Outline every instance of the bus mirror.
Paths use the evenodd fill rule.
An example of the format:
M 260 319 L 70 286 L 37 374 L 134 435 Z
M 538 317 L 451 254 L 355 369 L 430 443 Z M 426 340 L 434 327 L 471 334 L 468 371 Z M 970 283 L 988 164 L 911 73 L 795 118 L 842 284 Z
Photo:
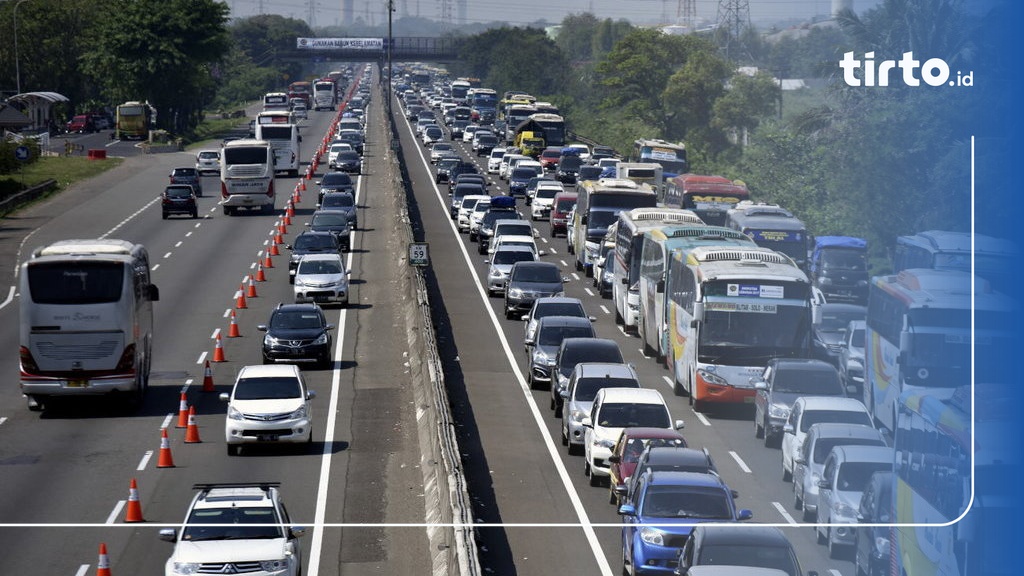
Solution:
M 911 350 L 913 345 L 913 341 L 912 334 L 905 330 L 900 332 L 899 343 L 899 348 L 904 351 Z
M 150 284 L 148 287 L 148 297 L 150 301 L 159 301 L 159 290 L 156 285 Z
M 693 317 L 694 321 L 700 322 L 704 320 L 704 302 L 695 302 L 694 304 Z
M 587 215 L 585 214 L 580 216 L 580 223 L 584 225 L 586 225 L 588 221 Z
M 663 280 L 659 280 L 656 285 L 656 292 L 660 294 L 660 293 L 664 293 L 665 287 L 665 281 Z

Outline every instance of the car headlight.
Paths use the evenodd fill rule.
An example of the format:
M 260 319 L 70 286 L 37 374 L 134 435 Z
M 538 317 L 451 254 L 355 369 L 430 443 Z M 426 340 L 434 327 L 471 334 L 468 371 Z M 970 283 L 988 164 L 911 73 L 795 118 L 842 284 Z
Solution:
M 602 439 L 595 442 L 594 444 L 599 447 L 604 447 L 602 448 L 610 449 L 615 446 L 615 441 L 608 439 Z
M 280 341 L 276 338 L 268 334 L 264 339 L 264 346 L 275 346 L 280 344 Z
M 510 288 L 508 292 L 509 297 L 514 298 L 521 298 L 523 295 L 523 290 L 518 288 Z
M 888 538 L 882 537 L 876 537 L 874 541 L 875 548 L 877 556 L 884 557 L 889 556 L 889 549 L 890 543 Z
M 572 409 L 570 416 L 572 421 L 578 423 L 582 421 L 582 419 L 588 415 L 585 411 L 577 409 Z
M 836 516 L 851 518 L 856 516 L 856 510 L 852 507 L 841 501 L 836 500 L 832 506 L 833 514 Z
M 197 573 L 200 564 L 196 563 L 186 562 L 175 562 L 173 565 L 173 573 L 176 574 L 189 575 Z
M 271 560 L 260 561 L 260 565 L 262 570 L 266 572 L 274 572 L 283 570 L 287 569 L 287 559 L 275 559 Z
M 640 531 L 640 536 L 641 540 L 649 544 L 660 546 L 664 546 L 664 533 L 654 528 L 646 527 L 642 527 Z
M 818 482 L 821 480 L 819 472 L 815 472 L 811 474 L 810 481 L 810 486 L 816 488 L 817 488 Z
M 493 268 L 492 267 L 489 273 L 489 276 L 493 278 L 501 278 L 503 275 L 500 270 Z
M 833 283 L 832 279 L 827 277 L 822 277 L 819 282 L 821 286 L 831 286 Z
M 549 361 L 548 355 L 542 350 L 536 349 L 533 354 L 533 362 L 537 364 L 543 365 L 547 365 Z
M 328 337 L 327 333 L 324 333 L 317 337 L 317 339 L 312 343 L 315 345 L 324 345 L 328 343 Z
M 714 373 L 708 371 L 704 369 L 698 369 L 697 372 L 699 377 L 700 377 L 710 384 L 722 386 L 728 386 L 728 381 Z
M 769 406 L 769 415 L 773 418 L 784 419 L 788 418 L 790 410 L 789 406 L 774 403 Z
M 294 411 L 289 415 L 289 419 L 301 419 L 307 417 L 307 409 L 305 405 L 301 406 L 301 407 Z
M 242 413 L 233 406 L 229 405 L 227 412 L 227 418 L 231 420 L 240 420 L 244 419 Z
M 297 276 L 294 282 L 294 286 L 299 287 L 304 287 L 305 285 L 305 280 L 302 278 Z

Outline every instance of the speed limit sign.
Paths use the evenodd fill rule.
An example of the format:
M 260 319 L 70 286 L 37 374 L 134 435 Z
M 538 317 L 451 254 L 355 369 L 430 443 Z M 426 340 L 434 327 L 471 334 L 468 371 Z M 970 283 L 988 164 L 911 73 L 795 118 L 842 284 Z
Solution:
M 429 266 L 429 254 L 428 243 L 420 243 L 414 242 L 409 244 L 409 264 L 413 266 Z

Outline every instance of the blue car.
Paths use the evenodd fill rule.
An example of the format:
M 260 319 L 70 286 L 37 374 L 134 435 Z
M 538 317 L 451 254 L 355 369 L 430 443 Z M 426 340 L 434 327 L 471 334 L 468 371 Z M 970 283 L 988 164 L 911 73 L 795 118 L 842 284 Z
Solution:
M 624 568 L 622 573 L 632 575 L 671 574 L 677 566 L 679 553 L 686 542 L 695 523 L 708 522 L 718 523 L 739 521 L 753 518 L 750 510 L 737 510 L 734 503 L 735 493 L 715 474 L 691 472 L 659 471 L 648 470 L 639 478 L 631 500 L 621 506 L 618 511 L 623 520 L 622 539 Z

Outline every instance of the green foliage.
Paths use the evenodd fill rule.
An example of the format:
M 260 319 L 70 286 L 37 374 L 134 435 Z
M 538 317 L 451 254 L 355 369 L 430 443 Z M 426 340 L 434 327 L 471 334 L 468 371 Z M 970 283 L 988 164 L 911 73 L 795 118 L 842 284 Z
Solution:
M 268 88 L 262 91 L 261 95 L 272 88 L 286 85 L 291 82 L 303 79 L 303 68 L 301 63 L 278 59 L 278 52 L 294 49 L 296 37 L 310 37 L 314 34 L 303 20 L 288 18 L 277 15 L 260 15 L 239 20 L 230 27 L 230 33 L 236 48 L 248 57 L 253 65 L 274 70 L 278 76 L 277 81 Z
M 27 139 L 23 142 L 15 142 L 11 140 L 0 139 L 0 174 L 10 174 L 37 162 L 40 157 L 40 148 L 37 140 L 31 139 Z M 15 149 L 22 145 L 29 146 L 30 154 L 29 160 L 25 161 L 20 161 L 15 158 Z
M 564 84 L 568 64 L 563 54 L 541 28 L 517 28 L 492 29 L 467 39 L 461 48 L 458 61 L 449 68 L 453 76 L 479 77 L 485 86 L 512 87 L 539 96 L 559 93 Z

